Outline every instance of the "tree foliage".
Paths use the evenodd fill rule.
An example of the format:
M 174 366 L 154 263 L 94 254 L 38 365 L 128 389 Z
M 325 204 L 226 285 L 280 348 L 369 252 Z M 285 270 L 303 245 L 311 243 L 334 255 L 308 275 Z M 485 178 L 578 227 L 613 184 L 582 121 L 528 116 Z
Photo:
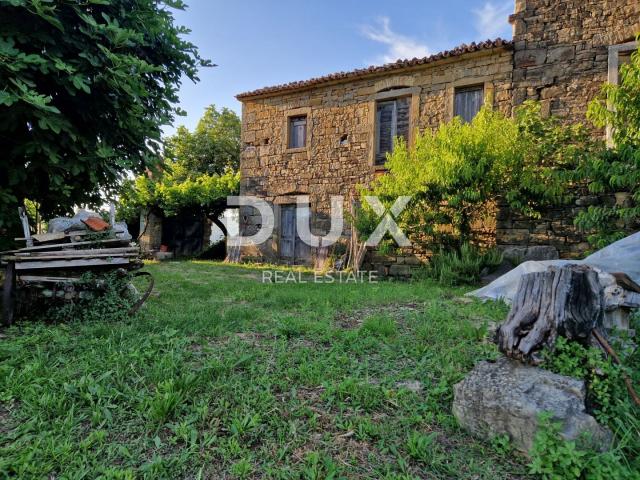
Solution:
M 112 192 L 117 187 L 126 171 L 141 173 L 158 165 L 162 146 L 161 126 L 171 124 L 179 109 L 175 106 L 182 75 L 196 82 L 198 67 L 208 65 L 199 55 L 195 46 L 182 38 L 189 30 L 175 25 L 171 9 L 182 9 L 184 5 L 180 0 L 95 0 L 79 1 L 0 0 L 0 147 L 3 174 L 0 178 L 0 224 L 10 222 L 15 216 L 15 206 L 28 198 L 40 204 L 42 216 L 64 213 L 74 205 L 101 203 L 101 194 Z
M 241 124 L 238 115 L 225 107 L 219 112 L 214 105 L 209 105 L 192 133 L 184 125 L 178 128 L 176 134 L 168 138 L 166 152 L 167 157 L 179 161 L 188 171 L 193 172 L 212 174 L 222 174 L 228 169 L 237 170 L 239 166 Z
M 377 195 L 390 202 L 402 194 L 413 198 L 401 218 L 402 225 L 414 243 L 457 248 L 473 239 L 473 225 L 486 217 L 492 205 L 502 201 L 513 209 L 535 217 L 543 206 L 564 201 L 568 195 L 566 180 L 567 174 L 590 147 L 587 135 L 580 126 L 564 127 L 556 118 L 541 118 L 539 104 L 527 103 L 517 111 L 515 119 L 507 118 L 502 114 L 485 108 L 468 124 L 457 118 L 442 125 L 434 132 L 428 129 L 417 136 L 414 147 L 410 148 L 401 140 L 397 142 L 387 161 L 388 174 L 377 178 L 368 194 Z
M 167 216 L 177 215 L 181 210 L 200 210 L 204 213 L 218 216 L 225 209 L 227 196 L 236 194 L 239 189 L 239 173 L 229 170 L 220 175 L 216 174 L 202 174 L 190 175 L 186 174 L 185 167 L 178 163 L 171 163 L 168 171 L 160 175 L 158 179 L 145 175 L 139 176 L 133 180 L 126 181 L 122 187 L 118 212 L 118 217 L 124 219 L 134 218 L 140 213 L 140 209 L 147 207 L 158 208 Z
M 195 130 L 191 132 L 183 126 L 167 141 L 168 149 L 162 172 L 144 174 L 125 182 L 121 188 L 118 212 L 120 218 L 131 219 L 137 216 L 142 208 L 157 208 L 166 216 L 178 215 L 182 210 L 197 211 L 209 216 L 214 222 L 226 207 L 226 196 L 238 194 L 239 188 L 239 175 L 238 171 L 240 152 L 240 121 L 236 113 L 225 108 L 219 113 L 215 106 L 211 105 L 206 109 Z
M 601 248 L 614 241 L 623 237 L 631 230 L 637 229 L 640 224 L 640 51 L 635 51 L 631 57 L 631 62 L 621 67 L 619 85 L 605 84 L 599 96 L 590 104 L 588 114 L 590 119 L 599 127 L 610 126 L 615 147 L 598 155 L 591 156 L 581 163 L 576 171 L 576 177 L 587 181 L 590 192 L 602 196 L 618 194 L 616 198 L 602 204 L 591 206 L 585 211 L 578 214 L 575 222 L 578 227 L 590 233 L 589 240 L 594 247 Z

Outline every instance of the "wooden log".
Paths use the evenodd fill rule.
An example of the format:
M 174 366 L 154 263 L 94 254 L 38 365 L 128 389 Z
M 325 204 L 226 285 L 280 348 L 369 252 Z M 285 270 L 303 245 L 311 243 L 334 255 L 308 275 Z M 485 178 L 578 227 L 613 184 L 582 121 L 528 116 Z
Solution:
M 138 257 L 139 253 L 116 253 L 94 254 L 87 254 L 79 253 L 74 255 L 56 256 L 40 256 L 36 257 L 14 256 L 9 256 L 3 257 L 3 261 L 14 261 L 17 263 L 22 263 L 32 261 L 43 261 L 66 260 L 101 258 L 105 259 L 118 257 L 121 258 L 131 258 Z
M 526 274 L 521 277 L 517 292 L 507 319 L 497 332 L 497 341 L 499 349 L 507 356 L 535 364 L 541 362 L 540 353 L 544 347 L 553 348 L 558 335 L 587 344 L 592 329 L 602 324 L 604 313 L 604 298 L 602 286 L 598 283 L 598 273 L 586 265 L 567 265 L 562 267 L 551 267 L 545 271 Z

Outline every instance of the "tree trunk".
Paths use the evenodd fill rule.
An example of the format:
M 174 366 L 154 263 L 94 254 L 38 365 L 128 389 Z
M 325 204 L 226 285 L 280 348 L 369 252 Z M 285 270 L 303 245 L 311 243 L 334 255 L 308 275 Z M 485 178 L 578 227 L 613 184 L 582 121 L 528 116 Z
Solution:
M 228 236 L 228 232 L 225 224 L 220 220 L 218 216 L 212 214 L 208 214 L 207 216 L 222 232 L 225 237 L 227 237 Z
M 584 343 L 588 342 L 592 329 L 602 324 L 604 309 L 603 290 L 598 281 L 598 274 L 587 265 L 569 265 L 561 267 L 551 267 L 545 271 L 526 274 L 522 276 L 508 317 L 497 333 L 498 348 L 507 356 L 535 364 L 541 361 L 539 354 L 543 347 L 553 347 L 558 335 Z

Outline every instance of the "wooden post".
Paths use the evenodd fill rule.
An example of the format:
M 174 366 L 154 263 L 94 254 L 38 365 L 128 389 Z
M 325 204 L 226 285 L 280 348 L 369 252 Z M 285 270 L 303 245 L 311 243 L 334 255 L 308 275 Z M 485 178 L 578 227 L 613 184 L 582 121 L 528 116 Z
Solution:
M 110 224 L 113 229 L 115 226 L 115 208 L 114 204 L 110 204 Z
M 18 207 L 18 211 L 22 225 L 24 235 L 26 242 L 27 247 L 33 247 L 33 240 L 31 236 L 28 220 L 26 213 L 25 208 L 21 206 L 22 207 Z

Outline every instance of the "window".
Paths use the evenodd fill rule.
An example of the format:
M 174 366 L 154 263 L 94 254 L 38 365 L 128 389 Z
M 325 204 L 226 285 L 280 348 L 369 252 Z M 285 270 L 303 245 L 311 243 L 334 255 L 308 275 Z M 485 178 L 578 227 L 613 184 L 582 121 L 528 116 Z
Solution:
M 470 87 L 458 88 L 455 90 L 454 109 L 454 116 L 459 116 L 466 122 L 471 122 L 480 110 L 484 101 L 484 89 L 482 85 Z
M 630 62 L 632 53 L 638 48 L 638 42 L 633 41 L 621 44 L 609 46 L 608 51 L 608 82 L 614 85 L 618 85 L 620 81 L 620 72 L 621 66 Z M 606 133 L 607 145 L 613 148 L 613 132 L 611 126 L 607 126 Z
M 395 99 L 376 102 L 376 138 L 375 165 L 384 165 L 387 152 L 392 152 L 394 139 L 396 137 L 402 137 L 408 141 L 410 118 L 410 97 L 403 97 Z
M 307 115 L 301 116 L 293 116 L 289 118 L 289 141 L 288 148 L 303 148 L 306 146 L 307 126 Z

